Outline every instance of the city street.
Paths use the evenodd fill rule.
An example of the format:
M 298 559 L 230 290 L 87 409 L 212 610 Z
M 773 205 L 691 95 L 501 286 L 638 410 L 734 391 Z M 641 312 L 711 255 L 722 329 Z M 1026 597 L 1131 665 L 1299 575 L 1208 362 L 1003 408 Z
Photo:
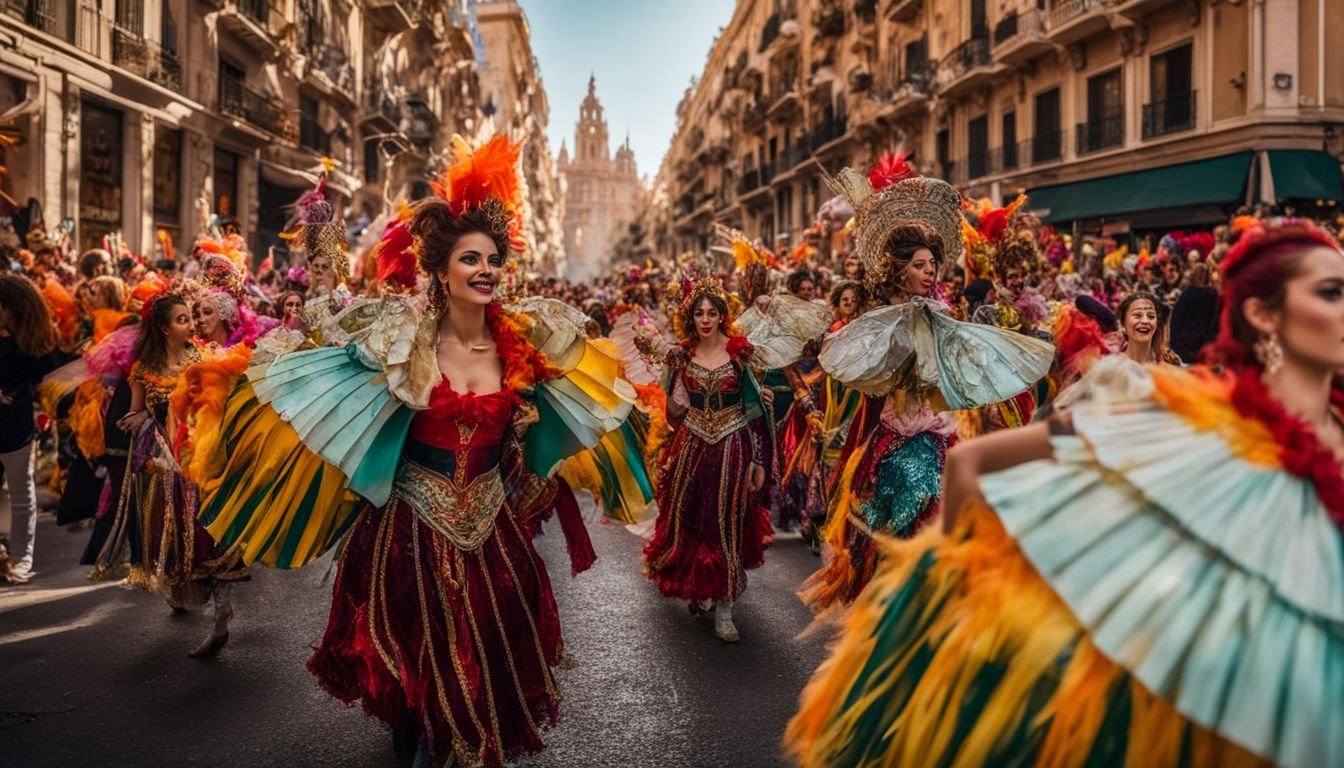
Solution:
M 391 735 L 357 709 L 344 707 L 319 689 L 303 665 L 325 625 L 330 597 L 329 557 L 296 573 L 254 568 L 252 581 L 235 587 L 231 642 L 213 662 L 188 659 L 186 653 L 209 629 L 203 615 L 174 616 L 162 600 L 149 594 L 86 581 L 87 568 L 75 565 L 88 533 L 66 533 L 44 514 L 37 542 L 39 575 L 28 585 L 0 589 L 0 739 L 8 766 L 392 766 Z M 538 543 L 552 574 L 574 668 L 558 671 L 563 700 L 561 722 L 549 735 L 546 752 L 520 766 L 767 766 L 783 764 L 777 744 L 800 691 L 823 651 L 822 638 L 796 639 L 809 617 L 792 592 L 818 562 L 795 536 L 778 539 L 734 614 L 744 640 L 733 647 L 713 635 L 711 619 L 690 617 L 683 603 L 661 599 L 639 571 L 640 539 L 613 524 L 591 523 L 598 561 L 591 570 L 572 580 L 559 527 L 551 526 Z

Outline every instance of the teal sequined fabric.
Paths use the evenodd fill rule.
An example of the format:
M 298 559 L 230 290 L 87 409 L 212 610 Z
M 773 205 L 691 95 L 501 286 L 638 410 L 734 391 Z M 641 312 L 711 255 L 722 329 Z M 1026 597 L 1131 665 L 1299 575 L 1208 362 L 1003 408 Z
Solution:
M 903 537 L 911 536 L 919 523 L 936 512 L 940 494 L 940 481 L 946 454 L 946 444 L 942 438 L 925 431 L 889 448 L 879 460 L 876 468 L 875 489 L 871 499 L 861 504 L 860 508 L 870 529 Z

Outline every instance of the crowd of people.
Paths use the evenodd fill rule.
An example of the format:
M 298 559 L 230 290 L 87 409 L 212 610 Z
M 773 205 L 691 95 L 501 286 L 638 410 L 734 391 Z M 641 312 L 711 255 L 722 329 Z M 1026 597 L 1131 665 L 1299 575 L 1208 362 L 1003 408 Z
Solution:
M 589 492 L 606 516 L 647 537 L 641 570 L 660 593 L 712 618 L 724 643 L 742 640 L 732 612 L 778 532 L 800 533 L 819 563 L 797 594 L 839 641 L 806 690 L 786 738 L 787 753 L 804 765 L 902 764 L 901 755 L 960 763 L 1331 764 L 1344 760 L 1336 673 L 1343 668 L 1344 466 L 1344 264 L 1336 221 L 1309 222 L 1246 209 L 1210 230 L 1095 235 L 1041 224 L 1022 197 L 1002 207 L 970 199 L 894 157 L 825 179 L 834 192 L 796 245 L 774 252 L 740 232 L 719 227 L 707 252 L 624 266 L 584 284 L 527 273 L 516 146 L 500 137 L 458 150 L 434 195 L 398 208 L 367 248 L 354 248 L 320 180 L 294 206 L 285 265 L 252 257 L 232 220 L 210 217 L 190 254 L 146 262 L 114 237 L 81 254 L 34 216 L 0 273 L 0 451 L 7 506 L 0 513 L 0 576 L 13 585 L 40 578 L 46 560 L 37 539 L 37 467 L 49 468 L 58 524 L 87 530 L 90 576 L 145 588 L 184 612 L 213 603 L 214 625 L 190 655 L 210 658 L 229 642 L 232 587 L 257 565 L 298 569 L 340 546 L 330 621 L 308 665 L 325 690 L 388 724 L 399 753 L 420 763 L 496 764 L 540 749 L 561 700 L 552 671 L 565 657 L 559 612 L 531 537 L 556 516 L 576 575 L 595 560 L 574 492 Z

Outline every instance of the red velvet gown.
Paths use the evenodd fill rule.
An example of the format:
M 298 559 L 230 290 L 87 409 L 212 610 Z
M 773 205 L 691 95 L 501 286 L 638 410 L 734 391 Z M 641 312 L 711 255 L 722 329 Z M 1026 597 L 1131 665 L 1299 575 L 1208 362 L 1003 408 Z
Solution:
M 433 392 L 429 408 L 414 417 L 390 501 L 382 510 L 368 505 L 356 522 L 340 560 L 328 628 L 308 666 L 325 689 L 348 704 L 359 699 L 367 713 L 401 729 L 413 720 L 438 759 L 453 754 L 465 764 L 500 765 L 505 759 L 542 750 L 541 730 L 555 722 L 559 697 L 551 669 L 564 655 L 559 618 L 547 571 L 532 544 L 528 529 L 504 494 L 505 477 L 521 460 L 510 422 L 519 397 L 510 390 L 480 396 L 454 393 L 445 379 Z
M 711 371 L 691 361 L 674 373 L 689 396 L 691 408 L 666 447 L 656 494 L 658 509 L 654 535 L 644 550 L 645 572 L 665 596 L 694 601 L 709 599 L 735 600 L 746 586 L 745 570 L 763 565 L 764 552 L 773 535 L 769 511 L 763 504 L 764 494 L 749 491 L 750 465 L 768 466 L 771 440 L 763 417 L 748 421 L 743 407 L 742 364 L 735 359 Z

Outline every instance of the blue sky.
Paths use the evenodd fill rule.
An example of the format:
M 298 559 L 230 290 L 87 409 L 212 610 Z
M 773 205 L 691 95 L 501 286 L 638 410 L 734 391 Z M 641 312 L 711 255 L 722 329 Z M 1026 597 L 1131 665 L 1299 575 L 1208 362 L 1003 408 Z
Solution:
M 596 75 L 598 96 L 604 106 L 614 152 L 628 131 L 641 175 L 655 176 L 676 125 L 675 109 L 692 77 L 701 75 L 712 41 L 733 15 L 734 0 L 520 0 L 531 27 L 533 49 L 541 67 L 550 105 L 549 135 L 552 153 L 558 153 L 563 138 L 572 147 L 579 106 L 586 93 L 590 73 Z

